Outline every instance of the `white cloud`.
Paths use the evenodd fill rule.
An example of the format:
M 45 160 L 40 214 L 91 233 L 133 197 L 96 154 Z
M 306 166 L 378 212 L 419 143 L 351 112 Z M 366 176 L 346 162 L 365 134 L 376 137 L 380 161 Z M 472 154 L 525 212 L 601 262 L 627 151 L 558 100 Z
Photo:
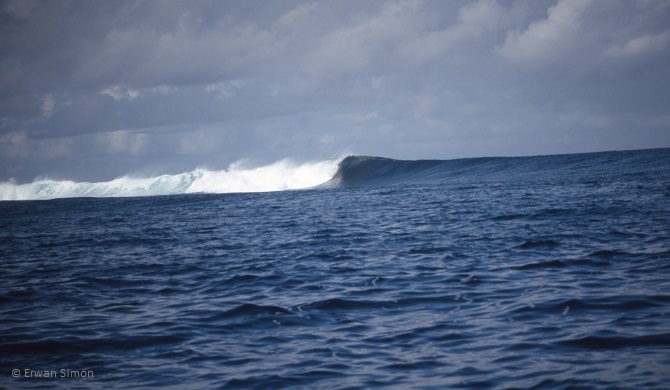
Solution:
M 55 97 L 51 94 L 47 94 L 43 97 L 42 102 L 42 117 L 45 118 L 50 118 L 53 113 L 55 108 L 56 102 Z
M 613 45 L 605 50 L 604 54 L 609 57 L 634 57 L 644 55 L 648 53 L 663 51 L 670 43 L 670 30 L 664 32 L 656 34 L 649 34 L 638 37 L 632 38 L 622 45 Z
M 481 0 L 462 7 L 458 10 L 457 23 L 439 31 L 431 31 L 420 33 L 412 39 L 406 42 L 400 49 L 405 60 L 414 64 L 419 64 L 443 56 L 446 52 L 460 44 L 468 43 L 496 30 L 507 24 L 507 19 L 506 11 L 494 0 Z
M 300 4 L 295 8 L 288 11 L 283 14 L 274 24 L 275 27 L 282 30 L 287 30 L 292 28 L 303 19 L 307 17 L 316 9 L 317 5 L 316 3 L 310 3 L 308 4 Z
M 179 92 L 179 88 L 172 86 L 163 84 L 147 88 L 132 88 L 122 85 L 114 85 L 103 89 L 99 91 L 100 94 L 110 96 L 116 101 L 121 101 L 125 100 L 132 101 L 139 97 L 144 96 L 147 94 L 158 94 L 167 95 Z
M 262 28 L 250 21 L 240 20 L 231 22 L 224 18 L 218 23 L 205 24 L 197 17 L 179 18 L 175 28 L 166 29 L 148 24 L 133 24 L 120 26 L 106 31 L 98 44 L 99 48 L 77 62 L 74 77 L 78 80 L 97 83 L 101 80 L 113 80 L 112 85 L 100 91 L 116 99 L 132 99 L 137 91 L 162 85 L 175 86 L 190 86 L 200 84 L 211 84 L 233 78 L 242 78 L 260 71 L 270 73 L 285 44 L 275 30 Z M 299 18 L 294 14 L 293 19 Z
M 497 47 L 496 51 L 506 59 L 516 62 L 542 62 L 552 61 L 570 54 L 574 48 L 579 46 L 580 36 L 580 31 L 582 27 L 582 17 L 584 12 L 591 4 L 592 0 L 559 0 L 556 5 L 550 8 L 547 13 L 547 18 L 531 23 L 526 30 L 521 32 L 517 31 L 509 32 L 503 45 Z
M 378 111 L 373 111 L 358 115 L 354 115 L 352 119 L 357 122 L 375 121 L 380 119 L 381 117 Z
M 100 94 L 107 95 L 111 97 L 116 101 L 125 100 L 133 100 L 141 95 L 139 90 L 119 85 L 115 85 L 104 89 L 99 92 Z
M 208 93 L 216 93 L 217 97 L 226 99 L 234 97 L 237 93 L 237 87 L 227 80 L 222 82 L 207 84 L 205 87 L 205 91 Z
M 392 54 L 396 47 L 416 28 L 419 20 L 416 15 L 419 2 L 407 1 L 405 2 L 392 2 L 385 5 L 379 14 L 372 15 L 365 18 L 358 18 L 342 27 L 329 32 L 322 37 L 313 49 L 304 56 L 302 69 L 307 74 L 317 77 L 332 75 L 346 75 L 362 73 L 374 73 L 383 68 L 388 68 L 393 62 Z

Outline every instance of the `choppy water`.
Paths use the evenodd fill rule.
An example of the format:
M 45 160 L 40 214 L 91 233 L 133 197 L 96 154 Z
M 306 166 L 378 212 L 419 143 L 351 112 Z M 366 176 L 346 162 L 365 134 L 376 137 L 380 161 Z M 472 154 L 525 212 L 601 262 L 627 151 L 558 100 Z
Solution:
M 0 203 L 0 386 L 7 388 L 284 388 L 585 388 L 664 389 L 670 382 L 670 149 L 524 158 L 410 162 L 358 157 L 345 158 L 336 177 L 322 188 L 267 193 L 174 195 L 136 198 L 80 198 Z M 60 370 L 91 371 L 93 378 L 62 378 Z M 26 370 L 54 372 L 57 378 L 25 378 Z M 12 378 L 12 369 L 20 370 L 19 378 Z

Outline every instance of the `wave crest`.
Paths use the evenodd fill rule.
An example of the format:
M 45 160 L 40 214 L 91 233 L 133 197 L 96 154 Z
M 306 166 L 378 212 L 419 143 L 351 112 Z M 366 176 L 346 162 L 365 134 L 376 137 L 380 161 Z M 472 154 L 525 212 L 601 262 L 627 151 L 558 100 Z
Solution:
M 282 160 L 272 164 L 251 169 L 241 168 L 237 163 L 224 170 L 209 170 L 201 168 L 179 174 L 142 178 L 125 176 L 106 182 L 78 182 L 67 180 L 39 179 L 27 184 L 18 184 L 14 181 L 0 182 L 0 200 L 29 200 L 80 197 L 122 197 L 168 195 L 190 193 L 266 192 L 310 188 L 328 181 L 335 173 L 341 158 L 317 162 L 297 164 L 287 160 Z

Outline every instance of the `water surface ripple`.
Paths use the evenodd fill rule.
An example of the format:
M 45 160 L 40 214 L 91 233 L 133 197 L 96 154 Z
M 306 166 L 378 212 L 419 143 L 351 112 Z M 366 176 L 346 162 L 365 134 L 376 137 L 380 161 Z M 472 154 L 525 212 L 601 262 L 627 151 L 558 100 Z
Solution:
M 665 150 L 573 156 L 568 162 L 552 156 L 507 161 L 500 174 L 490 167 L 437 180 L 383 182 L 375 185 L 342 185 L 310 190 L 269 193 L 0 202 L 0 334 L 0 386 L 7 388 L 323 388 L 579 388 L 664 389 L 670 382 L 670 185 L 669 152 Z M 40 370 L 93 370 L 94 378 L 11 378 L 12 368 Z M 625 171 L 603 165 L 602 158 L 627 161 Z

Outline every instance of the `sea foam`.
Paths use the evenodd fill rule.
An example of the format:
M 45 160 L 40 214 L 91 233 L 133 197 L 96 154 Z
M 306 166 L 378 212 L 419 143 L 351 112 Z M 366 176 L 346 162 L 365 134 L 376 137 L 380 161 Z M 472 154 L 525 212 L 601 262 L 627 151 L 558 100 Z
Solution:
M 77 182 L 68 180 L 38 179 L 30 183 L 19 184 L 12 180 L 0 183 L 0 200 L 29 200 L 80 197 L 121 197 L 165 195 L 194 193 L 266 192 L 310 188 L 330 180 L 337 170 L 341 158 L 316 162 L 296 163 L 286 159 L 264 166 L 253 168 L 244 168 L 238 162 L 223 170 L 211 170 L 200 168 L 184 173 L 143 178 L 139 177 L 125 176 L 104 182 Z

